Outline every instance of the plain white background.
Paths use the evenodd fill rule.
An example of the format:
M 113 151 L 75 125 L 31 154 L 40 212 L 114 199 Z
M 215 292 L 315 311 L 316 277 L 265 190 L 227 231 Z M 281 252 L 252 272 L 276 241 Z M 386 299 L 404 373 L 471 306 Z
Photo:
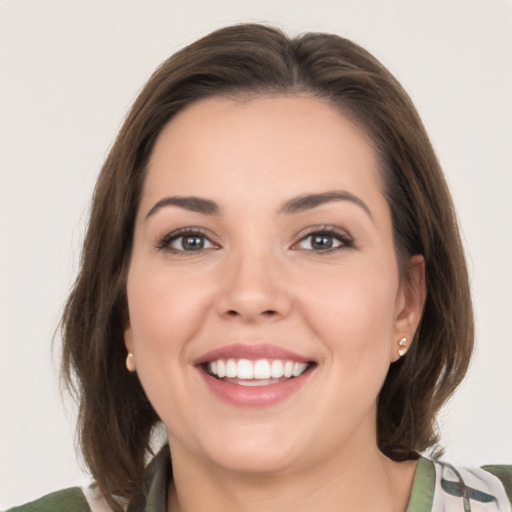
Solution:
M 74 450 L 74 409 L 70 403 L 63 407 L 58 388 L 58 339 L 52 356 L 51 343 L 65 297 L 75 275 L 90 197 L 97 173 L 127 109 L 155 66 L 179 48 L 218 27 L 241 21 L 273 22 L 293 34 L 307 30 L 334 32 L 355 40 L 376 55 L 396 75 L 414 99 L 435 146 L 453 192 L 470 261 L 478 332 L 478 349 L 468 379 L 443 412 L 440 423 L 448 460 L 470 464 L 512 462 L 512 151 L 512 2 L 503 0 L 274 0 L 166 1 L 130 0 L 0 0 L 0 437 L 0 508 L 36 498 L 49 491 L 87 481 L 87 477 L 79 468 Z

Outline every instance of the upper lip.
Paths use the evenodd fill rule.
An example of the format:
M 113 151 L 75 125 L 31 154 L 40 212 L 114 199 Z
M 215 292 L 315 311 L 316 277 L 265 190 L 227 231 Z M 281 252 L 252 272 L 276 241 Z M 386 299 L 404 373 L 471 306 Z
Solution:
M 250 345 L 238 343 L 224 346 L 210 351 L 197 358 L 194 362 L 195 365 L 200 365 L 212 361 L 223 359 L 247 359 L 251 360 L 266 359 L 275 359 L 288 360 L 306 363 L 311 362 L 311 359 L 300 355 L 294 352 L 275 345 L 265 344 Z

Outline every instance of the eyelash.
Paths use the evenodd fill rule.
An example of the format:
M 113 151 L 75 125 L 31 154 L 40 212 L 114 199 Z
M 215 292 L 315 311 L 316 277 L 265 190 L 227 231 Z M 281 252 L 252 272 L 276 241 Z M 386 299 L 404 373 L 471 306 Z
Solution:
M 306 252 L 313 252 L 319 254 L 326 254 L 350 248 L 354 246 L 354 242 L 351 236 L 346 231 L 330 226 L 322 226 L 313 229 L 301 237 L 298 242 L 294 243 L 292 249 L 296 248 L 301 242 L 316 236 L 326 236 L 331 238 L 340 243 L 339 245 L 334 247 L 330 247 L 326 249 L 315 250 L 311 248 L 306 249 L 302 248 L 298 248 L 294 250 L 300 250 Z
M 187 253 L 201 252 L 219 248 L 219 245 L 212 241 L 207 231 L 201 228 L 193 227 L 187 227 L 174 231 L 163 236 L 159 240 L 155 245 L 156 249 L 180 255 L 187 255 Z M 292 250 L 296 250 L 304 252 L 311 252 L 319 254 L 326 254 L 350 248 L 354 246 L 353 239 L 344 231 L 334 227 L 328 226 L 323 226 L 311 230 L 310 232 L 304 235 L 295 243 L 291 247 Z M 301 243 L 315 236 L 325 236 L 331 238 L 340 243 L 339 245 L 325 249 L 302 248 L 298 247 Z M 194 250 L 178 249 L 172 246 L 172 244 L 187 237 L 199 237 L 208 242 L 212 247 L 204 247 Z
M 212 241 L 206 230 L 196 227 L 185 227 L 167 234 L 160 238 L 158 242 L 154 245 L 157 250 L 162 250 L 173 254 L 184 255 L 188 253 L 200 252 L 220 247 Z M 178 249 L 173 247 L 170 245 L 180 239 L 184 239 L 187 237 L 200 237 L 209 242 L 213 247 L 202 248 L 195 250 Z

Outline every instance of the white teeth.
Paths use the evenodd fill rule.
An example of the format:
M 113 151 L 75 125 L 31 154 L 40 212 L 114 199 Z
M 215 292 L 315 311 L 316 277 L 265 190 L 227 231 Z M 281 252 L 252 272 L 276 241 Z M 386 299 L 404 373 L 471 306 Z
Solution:
M 224 361 L 220 360 L 218 360 L 217 363 L 217 375 L 220 379 L 221 378 L 225 377 L 226 373 L 225 372 L 225 366 Z
M 238 382 L 238 385 L 249 387 L 254 386 L 264 386 L 268 385 L 273 384 L 276 382 L 274 380 L 268 379 L 259 380 L 255 379 L 248 379 L 244 380 L 240 379 Z
M 298 377 L 307 369 L 308 363 L 290 361 L 261 359 L 254 361 L 246 359 L 242 359 L 238 360 L 232 359 L 225 360 L 219 359 L 208 364 L 208 372 L 220 379 L 225 377 L 228 378 L 244 380 L 246 382 L 240 382 L 241 385 L 263 385 L 275 383 L 275 379 Z
M 233 359 L 229 359 L 226 363 L 226 377 L 231 378 L 233 378 L 237 376 L 237 364 Z
M 274 378 L 280 378 L 284 376 L 284 367 L 282 361 L 278 360 L 274 360 L 271 365 L 271 377 Z
M 244 359 L 239 359 L 237 366 L 237 375 L 234 376 L 240 379 L 254 379 L 254 371 L 253 364 L 251 361 Z
M 298 362 L 294 364 L 293 371 L 293 376 L 296 377 L 303 373 L 307 366 L 307 364 Z
M 271 376 L 270 365 L 268 361 L 266 360 L 258 360 L 254 365 L 254 378 L 257 379 L 269 379 Z

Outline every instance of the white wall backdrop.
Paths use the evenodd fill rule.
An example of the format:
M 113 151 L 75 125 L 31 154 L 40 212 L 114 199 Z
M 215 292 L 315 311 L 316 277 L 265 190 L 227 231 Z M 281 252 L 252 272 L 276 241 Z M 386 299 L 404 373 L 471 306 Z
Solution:
M 0 0 L 0 508 L 31 500 L 47 492 L 86 481 L 74 454 L 74 411 L 72 406 L 63 407 L 58 388 L 58 340 L 52 357 L 51 342 L 65 297 L 76 271 L 90 196 L 96 175 L 128 107 L 153 69 L 175 50 L 218 27 L 241 21 L 273 22 L 291 33 L 307 30 L 336 32 L 362 44 L 385 63 L 409 91 L 425 122 L 453 190 L 470 259 L 478 330 L 478 351 L 467 380 L 441 416 L 441 425 L 448 459 L 469 464 L 512 461 L 512 101 L 512 3 L 508 0 L 190 0 L 186 1 L 116 0 Z

